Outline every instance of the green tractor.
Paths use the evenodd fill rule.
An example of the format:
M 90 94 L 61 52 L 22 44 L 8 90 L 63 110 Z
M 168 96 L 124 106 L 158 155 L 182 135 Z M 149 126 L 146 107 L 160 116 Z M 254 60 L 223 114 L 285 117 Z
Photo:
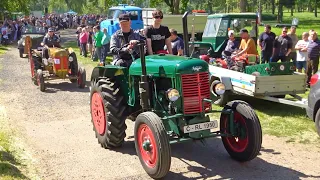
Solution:
M 258 34 L 258 18 L 257 14 L 253 13 L 229 13 L 227 14 L 213 14 L 208 16 L 207 21 L 202 38 L 202 41 L 194 42 L 189 42 L 191 50 L 193 50 L 192 57 L 198 57 L 205 54 L 213 58 L 220 57 L 222 52 L 225 48 L 227 44 L 228 39 L 228 31 L 233 29 L 236 40 L 240 43 L 241 39 L 240 34 L 240 30 L 245 27 L 249 32 L 251 38 L 253 38 L 256 42 Z
M 133 62 L 129 68 L 110 65 L 98 66 L 93 69 L 91 80 L 90 97 L 91 114 L 94 132 L 101 147 L 110 149 L 119 148 L 124 142 L 126 126 L 126 119 L 130 119 L 135 122 L 134 133 L 136 152 L 144 169 L 151 178 L 163 178 L 168 172 L 171 165 L 171 153 L 170 144 L 194 140 L 203 141 L 207 138 L 220 136 L 227 151 L 233 159 L 243 162 L 251 160 L 257 156 L 261 149 L 262 137 L 262 131 L 258 116 L 249 104 L 243 101 L 231 101 L 221 110 L 213 110 L 213 103 L 210 97 L 210 93 L 223 94 L 225 86 L 221 83 L 209 83 L 209 74 L 208 63 L 198 58 L 185 57 L 162 54 L 156 55 L 144 56 L 144 42 L 139 43 L 141 57 Z M 187 21 L 188 11 L 183 16 L 185 37 L 187 37 Z M 210 113 L 220 113 L 220 120 L 213 120 L 209 117 Z M 185 48 L 188 55 L 190 50 Z

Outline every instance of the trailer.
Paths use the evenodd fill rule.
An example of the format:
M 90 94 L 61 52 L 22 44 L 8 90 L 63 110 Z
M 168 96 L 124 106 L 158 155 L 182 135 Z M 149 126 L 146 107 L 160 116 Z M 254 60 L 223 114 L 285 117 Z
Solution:
M 209 71 L 211 75 L 211 84 L 213 85 L 217 82 L 221 82 L 225 85 L 225 89 L 226 93 L 221 96 L 217 96 L 214 94 L 211 95 L 216 96 L 215 104 L 222 106 L 227 103 L 229 98 L 232 94 L 248 96 L 255 98 L 261 99 L 284 104 L 295 106 L 303 108 L 306 108 L 308 104 L 307 99 L 302 98 L 297 94 L 302 94 L 306 92 L 306 75 L 295 71 L 292 75 L 284 75 L 262 76 L 244 73 L 220 67 L 210 64 L 209 67 Z M 285 95 L 290 95 L 294 100 L 284 99 Z

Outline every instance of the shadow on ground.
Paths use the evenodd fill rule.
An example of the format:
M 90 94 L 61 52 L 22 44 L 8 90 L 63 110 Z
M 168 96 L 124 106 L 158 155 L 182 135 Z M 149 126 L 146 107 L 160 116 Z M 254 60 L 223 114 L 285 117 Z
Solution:
M 51 81 L 53 83 L 50 83 L 50 81 L 46 81 L 45 82 L 45 93 L 55 93 L 59 91 L 77 92 L 81 92 L 88 93 L 91 91 L 89 90 L 90 82 L 88 81 L 86 81 L 86 86 L 83 88 L 79 88 L 77 85 L 77 83 L 65 82 L 55 82 Z M 66 81 L 69 81 L 67 78 Z
M 21 166 L 19 167 L 23 166 L 18 162 L 16 160 L 12 154 L 5 151 L 0 151 L 0 175 L 3 176 L 7 176 L 11 178 L 17 178 L 24 179 L 28 179 L 19 169 L 17 166 Z
M 259 157 L 263 153 L 270 153 L 274 156 L 278 156 L 282 154 L 275 150 L 262 147 L 259 156 L 249 162 L 241 163 L 233 160 L 226 151 L 222 143 L 220 138 L 211 138 L 206 140 L 206 147 L 199 141 L 176 144 L 171 145 L 172 154 L 172 158 L 176 158 L 183 162 L 186 166 L 187 170 L 179 173 L 175 172 L 173 160 L 171 164 L 171 169 L 164 179 L 172 180 L 181 179 L 207 179 L 213 177 L 217 179 L 234 179 L 238 180 L 249 179 L 284 179 L 297 180 L 303 178 L 320 178 L 320 176 L 311 176 L 284 166 L 270 163 Z M 122 147 L 114 150 L 120 153 L 127 154 L 136 156 L 134 141 L 133 137 L 129 137 Z M 180 166 L 179 169 L 183 169 Z

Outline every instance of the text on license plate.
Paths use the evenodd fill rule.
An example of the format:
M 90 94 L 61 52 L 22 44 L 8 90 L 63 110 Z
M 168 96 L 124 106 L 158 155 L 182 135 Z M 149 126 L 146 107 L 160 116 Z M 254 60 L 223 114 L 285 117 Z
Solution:
M 204 130 L 218 128 L 218 121 L 216 120 L 212 121 L 203 123 L 196 124 L 184 126 L 184 133 L 188 133 L 193 132 Z

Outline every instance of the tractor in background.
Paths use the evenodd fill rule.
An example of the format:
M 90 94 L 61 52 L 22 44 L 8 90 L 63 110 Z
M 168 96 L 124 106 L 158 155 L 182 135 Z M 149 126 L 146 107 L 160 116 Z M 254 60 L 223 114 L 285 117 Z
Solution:
M 207 138 L 220 136 L 226 150 L 233 159 L 241 162 L 253 160 L 260 152 L 262 140 L 262 131 L 258 116 L 249 104 L 243 101 L 231 101 L 221 110 L 213 110 L 213 102 L 210 98 L 212 93 L 222 95 L 225 91 L 225 85 L 221 83 L 210 83 L 209 67 L 207 62 L 197 58 L 189 57 L 189 49 L 185 47 L 186 57 L 163 54 L 144 56 L 144 49 L 145 41 L 138 42 L 141 57 L 135 60 L 129 68 L 111 65 L 98 66 L 93 69 L 91 77 L 90 100 L 91 119 L 94 131 L 99 144 L 104 148 L 119 148 L 124 142 L 126 135 L 126 119 L 130 119 L 135 122 L 134 129 L 135 146 L 137 154 L 144 169 L 151 178 L 162 178 L 169 172 L 171 164 L 171 151 L 170 144 L 195 140 L 202 141 Z M 183 16 L 184 37 L 187 38 L 187 17 L 189 13 L 187 11 Z M 208 116 L 213 113 L 220 113 L 220 119 L 212 119 Z
M 77 58 L 75 52 L 73 52 L 72 48 L 65 48 L 55 47 L 49 48 L 49 59 L 42 59 L 42 48 L 40 44 L 33 44 L 38 42 L 33 39 L 29 36 L 25 36 L 25 47 L 24 51 L 28 53 L 28 59 L 30 63 L 32 81 L 33 81 L 35 85 L 39 86 L 41 92 L 45 92 L 45 80 L 62 79 L 69 79 L 73 83 L 77 83 L 78 88 L 84 88 L 86 80 L 86 71 L 83 67 L 78 68 L 78 63 Z M 36 46 L 38 48 L 32 48 Z

